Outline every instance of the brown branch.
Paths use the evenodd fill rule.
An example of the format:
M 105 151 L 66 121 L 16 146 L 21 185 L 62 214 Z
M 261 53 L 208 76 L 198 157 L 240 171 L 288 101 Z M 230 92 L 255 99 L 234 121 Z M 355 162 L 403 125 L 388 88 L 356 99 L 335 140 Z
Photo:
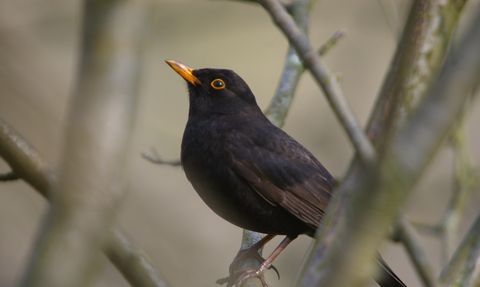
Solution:
M 0 174 L 0 181 L 13 181 L 21 178 L 16 174 L 13 172 L 7 172 L 9 173 Z

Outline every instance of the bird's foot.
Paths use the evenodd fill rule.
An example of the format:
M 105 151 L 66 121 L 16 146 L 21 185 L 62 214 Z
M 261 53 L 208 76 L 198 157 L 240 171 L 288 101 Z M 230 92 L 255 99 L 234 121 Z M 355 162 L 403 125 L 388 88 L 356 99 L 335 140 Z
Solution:
M 247 280 L 251 278 L 257 277 L 261 282 L 263 287 L 269 287 L 265 279 L 264 274 L 268 268 L 262 268 L 263 263 L 258 269 L 248 269 L 243 272 L 238 278 L 235 282 L 235 286 L 240 287 Z
M 265 259 L 258 253 L 258 249 L 257 249 L 253 246 L 250 248 L 239 250 L 229 267 L 229 271 L 230 281 L 231 283 L 235 281 L 236 279 L 242 275 L 241 272 L 246 272 L 248 269 L 239 272 L 234 270 L 238 270 L 241 264 L 245 259 L 249 258 L 253 259 L 257 261 L 261 264 L 265 262 Z M 275 266 L 271 265 L 270 265 L 266 268 L 269 269 L 273 269 L 276 273 L 278 277 L 278 279 L 280 279 L 280 275 L 278 270 Z
M 273 269 L 276 273 L 279 280 L 280 276 L 278 270 L 273 265 L 269 264 L 265 264 L 265 259 L 258 253 L 258 249 L 253 246 L 246 249 L 239 250 L 229 267 L 229 277 L 223 278 L 216 281 L 216 283 L 222 285 L 227 283 L 227 287 L 235 286 L 241 286 L 242 283 L 248 279 L 254 277 L 258 277 L 264 286 L 268 286 L 263 275 L 268 269 Z M 242 263 L 247 259 L 253 259 L 261 264 L 259 268 L 255 269 L 248 268 L 244 270 L 236 271 L 242 267 Z M 258 270 L 262 269 L 262 271 Z

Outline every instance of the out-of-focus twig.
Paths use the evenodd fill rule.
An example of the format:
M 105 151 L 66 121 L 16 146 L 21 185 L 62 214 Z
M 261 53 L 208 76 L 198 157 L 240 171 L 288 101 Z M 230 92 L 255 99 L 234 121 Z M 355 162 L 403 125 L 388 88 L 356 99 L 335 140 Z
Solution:
M 401 32 L 401 27 L 399 18 L 398 9 L 396 6 L 396 3 L 392 0 L 379 0 L 381 7 L 386 19 L 390 29 L 395 39 L 398 39 L 402 31 Z
M 124 195 L 123 165 L 132 124 L 139 76 L 140 54 L 147 6 L 133 1 L 101 1 L 85 0 L 84 5 L 84 14 L 82 30 L 82 47 L 79 77 L 68 117 L 58 181 L 52 186 L 52 201 L 38 236 L 26 271 L 22 279 L 21 286 L 29 287 L 42 286 L 58 287 L 67 286 L 88 286 L 94 279 L 101 249 L 107 243 L 106 239 L 112 227 L 119 204 Z
M 112 230 L 103 250 L 105 254 L 130 284 L 133 287 L 169 287 L 170 285 L 159 271 L 155 267 L 155 265 L 148 255 L 133 241 L 127 238 L 125 234 L 117 230 Z
M 454 185 L 451 199 L 448 207 L 440 221 L 436 224 L 429 224 L 416 222 L 412 222 L 415 227 L 418 231 L 438 237 L 442 239 L 443 262 L 444 266 L 449 261 L 458 244 L 458 229 L 473 195 L 474 191 L 478 189 L 480 181 L 480 173 L 473 160 L 467 138 L 466 123 L 468 116 L 467 103 L 465 109 L 450 138 L 450 142 L 454 151 L 455 162 L 454 167 Z
M 91 279 L 101 247 L 115 240 L 104 240 L 109 238 L 110 223 L 114 217 L 114 212 L 122 192 L 121 166 L 131 123 L 138 70 L 138 49 L 142 32 L 143 12 L 146 7 L 127 1 L 117 1 L 103 2 L 87 1 L 84 40 L 85 46 L 79 86 L 70 118 L 61 176 L 57 180 L 57 170 L 49 163 L 12 128 L 5 121 L 0 121 L 0 153 L 15 173 L 34 187 L 53 202 L 44 229 L 37 242 L 37 246 L 23 281 L 23 286 L 85 286 Z M 134 258 L 143 264 L 129 263 L 141 270 L 149 269 L 145 276 L 151 276 L 155 270 L 144 254 L 134 254 L 128 258 L 112 257 L 112 262 L 118 265 Z M 128 240 L 109 245 L 109 256 L 116 254 L 128 254 Z M 149 284 L 149 280 L 139 280 L 137 286 L 165 286 L 165 284 Z M 134 270 L 119 268 L 128 278 Z M 119 33 L 112 33 L 115 29 Z
M 0 117 L 0 155 L 12 169 L 18 175 L 47 199 L 51 199 L 50 193 L 51 187 L 57 179 L 57 169 L 50 163 L 25 139 L 12 127 Z M 150 258 L 136 247 L 135 252 L 131 252 L 132 246 L 137 246 L 134 242 L 121 232 L 113 230 L 109 237 L 115 236 L 115 238 L 107 239 L 108 243 L 104 246 L 103 251 L 125 278 L 137 278 L 135 282 L 132 286 L 139 287 L 158 287 L 169 286 L 167 282 L 157 270 Z M 143 278 L 138 278 L 141 273 Z M 135 271 L 137 274 L 130 274 Z M 124 266 L 129 266 L 129 268 L 124 268 Z M 125 254 L 131 254 L 126 257 Z
M 446 267 L 442 272 L 440 276 L 440 281 L 443 286 L 465 286 L 472 287 L 480 285 L 480 269 L 478 263 L 480 259 L 480 215 L 479 215 L 467 234 L 464 238 Z
M 450 139 L 454 153 L 455 158 L 454 171 L 454 180 L 453 195 L 448 208 L 440 222 L 439 227 L 443 232 L 442 236 L 443 240 L 443 259 L 445 264 L 449 261 L 458 244 L 458 231 L 461 221 L 465 214 L 471 198 L 478 186 L 480 181 L 480 174 L 474 163 L 467 137 L 466 124 L 468 113 L 466 108 Z
M 425 287 L 433 287 L 437 286 L 436 276 L 434 275 L 433 268 L 431 263 L 426 256 L 420 243 L 420 239 L 419 239 L 415 229 L 410 223 L 407 217 L 403 213 L 397 222 L 397 226 L 395 235 L 395 239 L 402 242 L 405 246 L 407 250 L 411 260 L 415 264 L 416 270 L 423 282 Z
M 181 162 L 180 160 L 170 161 L 166 160 L 161 156 L 157 153 L 155 149 L 152 148 L 147 151 L 143 151 L 142 154 L 141 154 L 144 159 L 146 159 L 151 162 L 157 164 L 163 164 L 173 166 L 181 166 Z
M 16 174 L 13 172 L 10 172 L 6 173 L 0 174 L 0 181 L 11 181 L 16 180 L 21 178 Z

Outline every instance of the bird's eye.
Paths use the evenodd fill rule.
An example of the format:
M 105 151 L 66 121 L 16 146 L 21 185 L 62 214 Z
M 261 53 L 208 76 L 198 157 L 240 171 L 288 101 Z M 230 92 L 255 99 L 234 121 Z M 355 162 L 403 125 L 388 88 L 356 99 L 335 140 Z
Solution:
M 212 81 L 211 86 L 215 89 L 221 89 L 225 88 L 225 84 L 223 80 L 219 79 L 214 79 L 216 80 Z

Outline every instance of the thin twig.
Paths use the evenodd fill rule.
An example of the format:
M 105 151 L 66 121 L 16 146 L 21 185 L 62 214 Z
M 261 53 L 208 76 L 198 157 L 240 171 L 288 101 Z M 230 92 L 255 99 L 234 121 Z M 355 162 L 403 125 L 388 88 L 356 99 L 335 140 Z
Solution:
M 440 281 L 443 286 L 470 286 L 472 287 L 480 285 L 480 268 L 478 268 L 478 263 L 480 259 L 480 215 L 479 215 L 467 234 L 464 238 L 451 259 L 440 275 Z
M 381 7 L 386 19 L 390 29 L 395 39 L 398 39 L 402 31 L 401 30 L 402 26 L 401 28 L 399 17 L 398 9 L 395 2 L 392 0 L 379 0 Z
M 402 214 L 399 219 L 397 223 L 397 227 L 396 234 L 398 241 L 401 241 L 405 246 L 407 250 L 411 260 L 415 264 L 416 270 L 423 282 L 426 287 L 433 287 L 437 285 L 432 265 L 426 256 L 420 243 L 420 241 L 413 226 L 411 225 L 406 216 Z
M 443 252 L 443 260 L 446 265 L 456 248 L 458 243 L 458 229 L 461 221 L 465 214 L 471 198 L 478 187 L 480 176 L 479 171 L 475 166 L 468 141 L 467 136 L 466 124 L 468 116 L 468 111 L 465 106 L 465 110 L 455 129 L 450 139 L 454 153 L 455 158 L 454 171 L 454 183 L 453 194 L 449 206 L 439 224 L 443 232 L 442 236 Z
M 0 174 L 0 181 L 11 181 L 16 180 L 21 178 L 16 174 L 13 172 L 7 172 L 9 173 Z
M 259 2 L 269 13 L 276 24 L 282 31 L 288 39 L 292 46 L 294 46 L 299 56 L 302 60 L 305 66 L 312 74 L 324 92 L 337 117 L 341 123 L 363 162 L 369 164 L 374 162 L 376 157 L 374 148 L 361 127 L 351 110 L 344 96 L 337 78 L 328 68 L 323 62 L 318 53 L 314 50 L 309 42 L 308 38 L 296 24 L 294 20 L 288 13 L 283 5 L 277 0 L 259 0 Z
M 275 93 L 270 104 L 264 112 L 268 119 L 274 124 L 279 127 L 282 127 L 284 123 L 293 99 L 300 77 L 306 69 L 298 56 L 295 48 L 290 45 L 284 63 L 283 71 Z M 319 56 L 324 56 L 345 34 L 345 30 L 341 29 L 335 33 L 332 37 L 328 39 L 326 43 L 321 46 L 318 50 Z M 299 18 L 301 14 L 302 16 L 308 18 L 308 14 L 304 15 L 303 10 L 295 9 L 297 2 L 293 2 L 289 11 L 292 15 L 294 19 Z M 299 26 L 303 29 L 302 30 L 307 28 Z
M 181 162 L 180 160 L 170 161 L 164 159 L 163 157 L 158 154 L 154 148 L 149 148 L 151 149 L 147 151 L 143 151 L 141 154 L 143 158 L 155 164 L 162 164 L 174 166 L 181 166 Z

